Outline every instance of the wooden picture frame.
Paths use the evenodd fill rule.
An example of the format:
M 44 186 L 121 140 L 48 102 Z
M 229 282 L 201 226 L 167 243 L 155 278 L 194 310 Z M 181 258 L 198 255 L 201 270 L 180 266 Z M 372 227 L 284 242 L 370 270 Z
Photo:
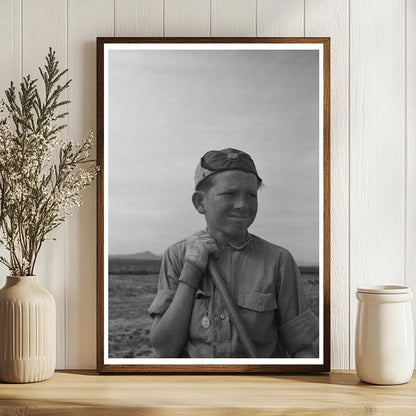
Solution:
M 97 162 L 100 167 L 97 186 L 97 369 L 101 373 L 281 373 L 330 371 L 330 38 L 97 38 Z M 269 190 L 283 197 L 265 197 L 264 220 L 259 226 L 268 236 L 275 223 L 285 243 L 272 241 L 293 250 L 296 261 L 301 260 L 302 280 L 310 272 L 319 324 L 319 338 L 315 344 L 317 355 L 304 358 L 256 358 L 230 357 L 159 358 L 144 348 L 144 341 L 137 341 L 149 335 L 148 321 L 140 324 L 139 319 L 155 295 L 157 278 L 152 268 L 160 260 L 145 251 L 161 253 L 172 244 L 188 235 L 188 229 L 196 220 L 181 204 L 187 194 L 186 203 L 191 207 L 192 179 L 198 159 L 209 150 L 220 148 L 218 142 L 225 148 L 246 144 L 260 174 L 269 172 L 268 177 L 263 177 L 266 187 L 259 192 L 259 201 Z M 135 293 L 146 284 L 154 289 L 151 297 L 147 291 L 145 301 Z M 160 194 L 171 192 L 168 204 L 163 204 Z M 147 254 L 149 270 L 139 269 L 146 258 Z M 307 269 L 312 264 L 318 268 Z

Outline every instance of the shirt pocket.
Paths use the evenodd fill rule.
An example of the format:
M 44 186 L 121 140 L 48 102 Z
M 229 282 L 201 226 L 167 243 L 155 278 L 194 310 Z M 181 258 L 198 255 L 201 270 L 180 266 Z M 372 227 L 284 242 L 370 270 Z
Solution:
M 238 300 L 239 312 L 254 342 L 261 343 L 267 343 L 272 341 L 277 335 L 277 328 L 276 311 L 277 307 L 276 294 L 274 293 L 250 292 L 252 293 L 239 293 Z
M 276 295 L 277 294 L 271 293 L 251 292 L 253 293 L 245 293 L 239 294 L 238 305 L 243 308 L 252 310 L 258 312 L 266 312 L 271 311 L 277 308 Z

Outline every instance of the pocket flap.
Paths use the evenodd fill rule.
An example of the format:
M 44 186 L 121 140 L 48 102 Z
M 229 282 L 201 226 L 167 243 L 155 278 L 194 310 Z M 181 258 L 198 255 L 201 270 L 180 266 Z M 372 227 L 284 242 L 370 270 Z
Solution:
M 239 294 L 238 303 L 240 307 L 253 310 L 260 312 L 264 312 L 272 310 L 277 308 L 276 295 L 273 293 L 267 293 L 253 292 L 251 293 L 245 293 Z

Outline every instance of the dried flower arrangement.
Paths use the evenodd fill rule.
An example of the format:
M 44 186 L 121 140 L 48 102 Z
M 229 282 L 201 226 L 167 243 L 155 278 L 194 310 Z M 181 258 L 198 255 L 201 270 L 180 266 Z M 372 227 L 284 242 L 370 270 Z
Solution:
M 81 205 L 81 195 L 84 188 L 90 184 L 95 177 L 97 168 L 94 160 L 90 159 L 89 153 L 93 144 L 92 133 L 79 144 L 60 138 L 59 132 L 67 126 L 58 122 L 69 113 L 60 111 L 69 101 L 60 99 L 61 93 L 69 87 L 70 80 L 61 85 L 57 84 L 67 70 L 60 72 L 54 51 L 50 48 L 44 69 L 39 69 L 44 85 L 44 95 L 42 99 L 37 88 L 36 79 L 31 79 L 30 75 L 23 78 L 16 96 L 16 89 L 12 81 L 6 92 L 7 102 L 2 101 L 0 108 L 0 246 L 4 246 L 10 254 L 10 259 L 0 256 L 0 262 L 7 266 L 12 276 L 31 276 L 40 250 L 49 233 L 61 224 L 70 213 L 72 207 Z

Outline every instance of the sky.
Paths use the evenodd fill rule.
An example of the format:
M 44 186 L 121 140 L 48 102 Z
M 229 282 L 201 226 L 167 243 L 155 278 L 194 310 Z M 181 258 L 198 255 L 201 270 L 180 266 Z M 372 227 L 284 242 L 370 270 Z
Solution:
M 290 250 L 299 265 L 317 265 L 319 261 L 319 60 L 318 51 L 234 50 L 141 50 L 111 50 L 109 54 L 108 79 L 109 127 L 108 131 L 109 215 L 108 233 L 110 254 L 130 254 L 148 250 L 160 255 L 172 244 L 205 227 L 204 217 L 196 212 L 191 201 L 194 185 L 194 172 L 199 159 L 209 150 L 232 147 L 250 153 L 266 186 L 259 193 L 259 208 L 257 217 L 249 231 L 258 236 Z

